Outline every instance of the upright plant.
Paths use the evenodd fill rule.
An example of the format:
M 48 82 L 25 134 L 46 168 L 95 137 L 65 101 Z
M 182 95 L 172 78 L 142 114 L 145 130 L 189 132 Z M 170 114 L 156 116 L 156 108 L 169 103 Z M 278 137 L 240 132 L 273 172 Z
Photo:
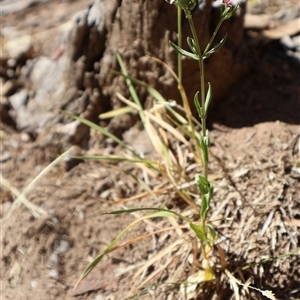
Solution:
M 81 276 L 77 284 L 90 273 L 93 268 L 100 262 L 105 255 L 121 247 L 117 245 L 121 238 L 134 226 L 139 222 L 148 218 L 167 217 L 177 217 L 183 220 L 194 232 L 200 243 L 203 262 L 202 267 L 204 271 L 203 281 L 211 280 L 214 276 L 214 272 L 209 259 L 209 255 L 212 250 L 216 240 L 217 236 L 215 229 L 207 220 L 214 189 L 208 178 L 209 146 L 210 146 L 209 133 L 207 129 L 206 122 L 209 107 L 212 97 L 212 89 L 209 82 L 206 88 L 205 82 L 204 61 L 222 47 L 226 40 L 227 35 L 218 43 L 213 46 L 215 38 L 219 29 L 224 21 L 232 17 L 238 8 L 238 5 L 232 5 L 230 0 L 224 0 L 221 6 L 220 12 L 220 20 L 213 34 L 204 50 L 201 50 L 196 30 L 193 22 L 192 11 L 196 5 L 196 0 L 166 0 L 168 3 L 176 5 L 178 10 L 178 43 L 177 45 L 170 41 L 170 45 L 178 52 L 178 75 L 176 76 L 178 83 L 178 89 L 181 96 L 186 115 L 186 119 L 182 120 L 181 116 L 175 112 L 166 100 L 154 89 L 144 83 L 129 76 L 120 55 L 116 55 L 121 68 L 121 74 L 125 79 L 132 97 L 135 103 L 130 104 L 130 101 L 119 95 L 119 99 L 138 111 L 142 121 L 146 129 L 152 130 L 150 120 L 155 121 L 163 128 L 172 132 L 174 136 L 178 136 L 181 141 L 185 143 L 185 138 L 180 133 L 174 133 L 174 129 L 150 112 L 144 111 L 133 87 L 133 83 L 143 86 L 157 102 L 166 106 L 176 119 L 173 124 L 182 124 L 182 131 L 190 137 L 194 142 L 196 149 L 196 153 L 201 152 L 203 167 L 203 175 L 195 175 L 195 183 L 198 188 L 201 195 L 201 204 L 199 208 L 200 221 L 194 221 L 180 213 L 164 208 L 147 207 L 124 210 L 111 211 L 110 214 L 132 213 L 138 211 L 155 211 L 136 220 L 121 232 L 89 265 Z M 200 135 L 195 129 L 193 118 L 188 100 L 182 84 L 182 56 L 198 61 L 200 71 L 199 86 L 199 91 L 195 92 L 194 101 L 199 116 L 201 120 L 201 125 L 202 129 Z M 182 49 L 181 18 L 182 11 L 188 21 L 191 31 L 192 37 L 187 37 L 188 50 Z M 73 116 L 73 117 L 94 128 L 100 131 L 124 146 L 124 143 L 107 132 L 102 128 L 90 122 L 79 117 Z M 142 159 L 138 154 L 134 153 L 134 157 L 131 161 L 149 165 L 153 169 L 158 170 L 160 166 L 148 161 Z M 171 174 L 171 168 L 166 167 L 166 170 L 162 171 L 161 174 Z M 122 158 L 114 157 L 110 159 L 122 161 Z M 160 153 L 167 153 L 166 148 Z M 187 196 L 187 202 L 191 201 Z M 108 159 L 106 156 L 101 159 Z M 128 109 L 122 110 L 128 112 Z M 112 116 L 112 112 L 108 115 Z M 180 189 L 176 190 L 180 193 Z M 186 195 L 182 193 L 183 197 Z
M 182 93 L 182 71 L 181 56 L 196 60 L 199 64 L 200 76 L 199 91 L 195 92 L 194 101 L 199 116 L 201 120 L 202 129 L 199 143 L 202 151 L 203 171 L 203 175 L 195 175 L 195 182 L 201 194 L 201 206 L 200 211 L 201 225 L 196 225 L 190 222 L 190 227 L 193 229 L 201 244 L 202 251 L 204 258 L 208 263 L 207 256 L 216 239 L 216 233 L 212 225 L 207 223 L 207 216 L 214 190 L 213 186 L 208 179 L 209 148 L 210 144 L 209 133 L 207 129 L 206 122 L 209 107 L 212 97 L 212 90 L 211 85 L 208 81 L 208 86 L 206 92 L 205 83 L 204 60 L 208 58 L 222 47 L 226 41 L 227 35 L 218 43 L 213 48 L 212 46 L 219 29 L 224 21 L 232 17 L 238 8 L 238 5 L 232 5 L 231 0 L 224 0 L 221 6 L 220 13 L 220 20 L 209 41 L 203 52 L 201 50 L 197 34 L 192 17 L 192 11 L 196 5 L 196 0 L 166 0 L 168 3 L 177 5 L 178 9 L 178 28 L 181 28 L 181 10 L 183 11 L 191 29 L 192 37 L 187 37 L 187 42 L 190 51 L 184 50 L 181 46 L 181 31 L 178 30 L 178 46 L 170 41 L 170 45 L 178 52 L 178 73 L 179 83 L 178 87 L 183 99 L 184 104 L 187 100 L 184 93 Z M 200 92 L 200 101 L 199 99 Z

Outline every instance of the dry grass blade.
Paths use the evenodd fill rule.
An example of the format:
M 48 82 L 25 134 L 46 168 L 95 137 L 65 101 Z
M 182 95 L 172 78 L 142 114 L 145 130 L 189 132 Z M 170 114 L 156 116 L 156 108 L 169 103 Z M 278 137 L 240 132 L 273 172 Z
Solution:
M 4 185 L 17 197 L 12 206 L 4 218 L 3 221 L 7 220 L 15 210 L 19 207 L 22 202 L 36 218 L 40 219 L 48 224 L 52 226 L 55 225 L 51 221 L 51 217 L 46 211 L 30 202 L 26 197 L 28 193 L 32 190 L 39 180 L 43 177 L 55 166 L 60 163 L 63 158 L 70 155 L 73 151 L 73 147 L 69 149 L 57 158 L 40 172 L 25 188 L 21 193 L 15 188 L 1 175 L 1 180 Z
M 142 171 L 144 171 L 153 178 L 157 177 L 160 173 L 159 168 L 156 161 L 149 160 L 144 158 L 140 158 L 132 157 L 129 154 L 128 156 L 125 152 L 124 156 L 120 156 L 110 155 L 109 156 L 103 155 L 90 155 L 76 156 L 72 156 L 72 158 L 83 160 L 99 160 L 111 162 L 119 162 L 117 163 L 125 162 L 132 163 L 139 167 Z M 107 164 L 108 167 L 114 168 L 120 171 L 124 172 L 125 170 L 121 168 L 118 168 L 110 164 Z M 139 182 L 140 184 L 140 180 L 138 180 Z
M 147 111 L 144 111 L 145 115 L 146 115 L 150 118 L 149 119 L 155 122 L 163 128 L 167 130 L 169 132 L 176 138 L 180 141 L 187 146 L 190 151 L 193 151 L 190 144 L 181 133 L 180 133 L 173 127 L 164 121 L 160 119 L 159 119 L 151 113 Z M 122 95 L 120 93 L 116 93 L 116 96 L 122 101 L 128 105 L 131 106 L 137 110 L 141 110 L 140 109 L 138 106 L 127 99 Z
M 175 256 L 172 256 L 165 264 L 161 266 L 156 270 L 149 275 L 151 276 L 149 276 L 141 283 L 140 284 L 137 288 L 138 289 L 140 289 L 144 287 L 154 278 L 159 274 L 164 271 L 173 260 L 174 260 Z
M 10 190 L 17 198 L 14 202 L 7 214 L 4 216 L 3 221 L 6 221 L 18 208 L 21 204 L 22 203 L 25 205 L 32 214 L 32 215 L 41 220 L 47 223 L 49 223 L 49 225 L 53 225 L 49 220 L 51 219 L 50 215 L 44 210 L 41 208 L 30 202 L 26 197 L 23 191 L 23 193 L 22 193 L 12 185 L 1 175 L 0 174 L 0 179 L 3 186 Z
M 104 113 L 103 113 L 99 115 L 99 118 L 103 120 L 103 119 L 107 119 L 111 118 L 125 114 L 133 112 L 135 110 L 132 108 L 127 106 L 125 107 L 124 107 L 117 109 Z
M 108 201 L 108 203 L 115 204 L 121 204 L 127 202 L 144 198 L 148 198 L 152 196 L 152 193 L 144 192 L 127 198 L 123 198 L 112 202 L 110 201 Z M 168 184 L 166 187 L 160 188 L 157 189 L 152 191 L 153 193 L 153 194 L 157 195 L 169 192 L 169 191 L 174 189 L 174 185 L 172 185 Z M 179 185 L 178 185 L 175 187 L 177 191 L 178 190 L 185 189 L 195 185 L 194 181 L 190 181 L 192 182 L 187 182 L 183 184 Z M 197 204 L 195 204 L 191 206 L 195 206 Z
M 269 299 L 274 300 L 276 300 L 276 298 L 272 291 L 266 290 L 261 290 L 255 287 L 249 285 L 249 283 L 244 284 L 236 278 L 226 269 L 224 273 L 228 276 L 230 283 L 234 290 L 235 298 L 238 299 L 239 299 L 238 285 L 244 287 L 245 289 L 249 288 L 257 291 L 261 293 L 261 294 Z
M 151 259 L 146 262 L 134 275 L 132 279 L 132 283 L 136 281 L 137 277 L 143 272 L 146 270 L 157 261 L 166 255 L 178 248 L 184 241 L 181 239 L 174 242 L 174 243 L 165 248 L 157 254 Z

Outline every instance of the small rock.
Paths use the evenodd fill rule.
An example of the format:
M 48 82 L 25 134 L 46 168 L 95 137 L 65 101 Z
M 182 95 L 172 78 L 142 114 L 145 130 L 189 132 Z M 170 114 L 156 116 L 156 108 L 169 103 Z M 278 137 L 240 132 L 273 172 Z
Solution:
M 14 110 L 18 110 L 21 109 L 25 106 L 26 106 L 28 99 L 28 94 L 26 90 L 24 89 L 21 90 L 8 98 L 10 104 Z
M 31 141 L 31 139 L 30 135 L 24 132 L 22 132 L 21 135 L 21 141 L 27 143 Z
M 292 42 L 293 40 L 294 45 L 296 48 L 300 47 L 300 35 L 295 35 L 297 36 L 292 37 Z
M 22 269 L 18 262 L 15 262 L 10 270 L 9 274 L 8 275 L 8 280 L 10 284 L 11 287 L 14 288 L 16 287 L 18 282 L 20 279 L 20 277 Z
M 8 67 L 13 68 L 15 68 L 17 64 L 17 63 L 16 59 L 12 58 L 9 58 L 7 62 Z
M 132 127 L 122 135 L 125 142 L 131 146 L 138 154 L 147 154 L 152 152 L 154 148 L 150 138 L 148 134 L 145 130 L 140 130 L 136 127 Z
M 295 48 L 295 47 L 294 43 L 292 39 L 289 35 L 285 35 L 287 36 L 283 36 L 280 40 L 280 43 L 282 47 L 286 50 L 290 50 Z
M 0 155 L 0 162 L 5 162 L 9 160 L 10 158 L 11 160 L 11 153 L 7 151 L 6 151 Z
M 68 250 L 70 246 L 68 241 L 66 240 L 61 240 L 57 241 L 57 243 L 56 247 L 58 247 L 55 250 L 56 253 L 59 254 L 65 253 L 67 250 L 68 252 Z
M 10 79 L 16 78 L 15 77 L 15 71 L 12 69 L 10 68 L 6 70 L 6 76 Z
M 291 50 L 290 50 L 285 53 L 295 61 L 295 63 L 300 64 L 300 57 L 299 52 L 295 52 Z
M 20 149 L 20 143 L 19 139 L 18 139 L 14 137 L 12 137 L 9 141 L 10 146 L 15 149 Z
M 31 288 L 36 288 L 38 285 L 38 281 L 36 280 L 32 280 L 30 284 L 31 286 Z
M 47 277 L 58 280 L 59 278 L 59 274 L 58 270 L 54 269 L 52 269 L 47 272 Z
M 86 137 L 89 131 L 89 128 L 80 122 L 76 120 L 63 126 L 58 131 L 68 137 L 68 141 L 76 144 L 81 142 L 80 141 L 84 138 L 85 135 Z
M 48 260 L 47 265 L 49 268 L 53 268 L 57 266 L 58 265 L 60 260 L 58 254 L 54 251 L 50 256 Z
M 19 86 L 17 80 L 13 79 L 6 81 L 3 86 L 1 91 L 1 95 L 4 96 L 10 96 L 17 90 Z

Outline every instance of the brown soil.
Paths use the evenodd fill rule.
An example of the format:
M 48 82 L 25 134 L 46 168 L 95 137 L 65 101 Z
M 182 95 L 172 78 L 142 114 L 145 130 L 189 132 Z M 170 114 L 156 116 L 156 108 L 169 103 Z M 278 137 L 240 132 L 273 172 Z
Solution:
M 73 161 L 65 159 L 40 178 L 26 196 L 30 203 L 26 206 L 14 196 L 7 186 L 11 185 L 21 192 L 27 187 L 34 177 L 61 154 L 59 147 L 43 144 L 43 138 L 32 141 L 28 135 L 1 123 L 1 171 L 3 176 L 1 190 L 1 291 L 2 299 L 87 299 L 129 299 L 134 296 L 144 299 L 234 299 L 234 293 L 230 288 L 229 279 L 220 271 L 211 285 L 198 286 L 196 291 L 186 296 L 180 291 L 178 284 L 186 279 L 192 267 L 189 262 L 192 252 L 189 246 L 169 250 L 167 257 L 150 265 L 132 283 L 132 274 L 167 247 L 171 247 L 176 239 L 175 233 L 156 235 L 111 254 L 73 291 L 73 286 L 89 262 L 102 250 L 138 215 L 99 215 L 100 212 L 123 207 L 148 206 L 166 206 L 188 214 L 190 208 L 171 191 L 162 195 L 158 199 L 148 198 L 117 204 L 117 199 L 136 196 L 143 191 L 134 180 L 116 168 L 96 161 L 87 161 L 72 165 Z M 278 299 L 300 299 L 300 261 L 299 257 L 300 237 L 300 161 L 299 136 L 300 112 L 299 66 L 283 55 L 276 42 L 259 51 L 258 64 L 250 74 L 243 78 L 210 114 L 211 142 L 211 160 L 209 173 L 216 190 L 209 219 L 213 221 L 219 233 L 218 245 L 224 250 L 228 270 L 241 281 L 263 290 L 272 290 Z M 145 222 L 131 230 L 126 239 L 136 237 L 170 225 L 167 220 Z M 255 290 L 240 287 L 239 292 L 241 299 L 268 299 Z M 150 185 L 154 190 L 164 185 L 162 178 L 151 178 Z M 128 164 L 121 164 L 118 169 L 129 170 L 141 177 L 141 173 Z M 143 289 L 136 289 L 141 283 L 152 275 L 154 276 Z M 107 151 L 119 154 L 124 150 L 112 146 Z M 294 253 L 273 261 L 268 259 L 293 252 Z M 162 272 L 154 273 L 164 265 Z M 197 167 L 193 172 L 202 170 Z M 185 254 L 179 255 L 181 249 Z M 189 236 L 183 231 L 183 236 Z

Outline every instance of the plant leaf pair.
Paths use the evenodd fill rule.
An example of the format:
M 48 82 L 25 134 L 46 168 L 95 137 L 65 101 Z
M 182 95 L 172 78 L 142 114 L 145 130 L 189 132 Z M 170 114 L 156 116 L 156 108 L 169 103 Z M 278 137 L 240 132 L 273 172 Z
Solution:
M 208 82 L 208 89 L 205 100 L 204 107 L 201 106 L 199 99 L 199 91 L 197 91 L 194 97 L 194 103 L 196 107 L 198 114 L 201 119 L 205 119 L 207 118 L 208 108 L 210 103 L 212 99 L 212 91 L 210 82 Z

